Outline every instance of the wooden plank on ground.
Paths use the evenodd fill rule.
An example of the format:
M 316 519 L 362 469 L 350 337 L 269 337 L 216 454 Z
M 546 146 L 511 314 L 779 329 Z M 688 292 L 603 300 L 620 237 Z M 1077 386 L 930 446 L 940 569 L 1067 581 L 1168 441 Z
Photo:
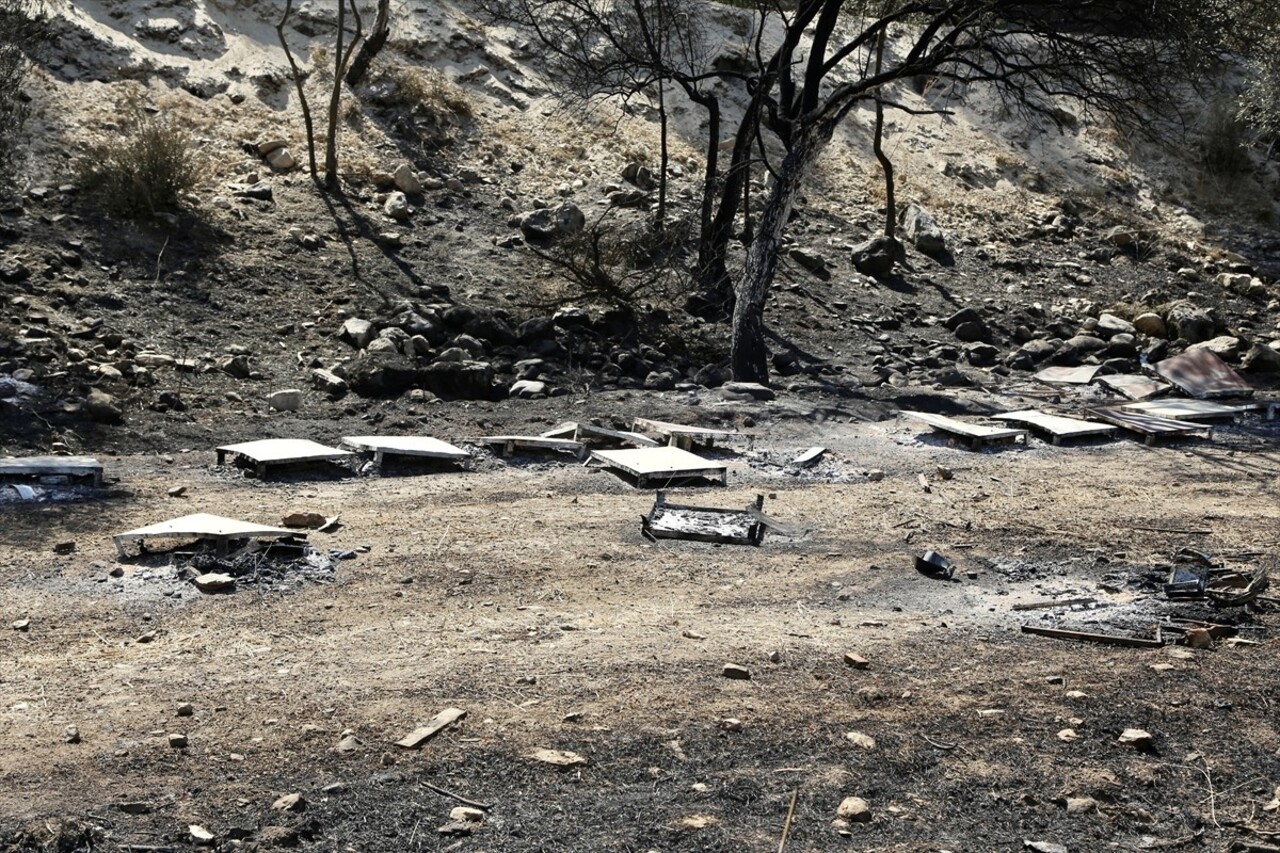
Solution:
M 1120 635 L 1102 634 L 1046 627 L 1024 625 L 1020 627 L 1023 633 L 1059 639 L 1065 639 L 1136 648 L 1160 648 L 1165 645 L 1161 640 L 1151 639 L 1144 639 Z
M 522 435 L 495 435 L 473 439 L 472 443 L 500 448 L 504 456 L 511 456 L 516 448 L 548 450 L 570 454 L 580 458 L 586 450 L 584 443 L 569 439 Z
M 415 749 L 420 747 L 441 731 L 466 716 L 467 712 L 458 708 L 450 707 L 440 712 L 425 725 L 414 730 L 394 744 L 407 749 Z

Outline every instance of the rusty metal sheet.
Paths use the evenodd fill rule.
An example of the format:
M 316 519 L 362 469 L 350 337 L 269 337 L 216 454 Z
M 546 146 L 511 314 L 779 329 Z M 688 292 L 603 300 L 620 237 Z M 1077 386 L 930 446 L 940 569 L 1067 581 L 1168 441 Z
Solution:
M 1131 400 L 1139 401 L 1154 397 L 1169 390 L 1171 386 L 1167 383 L 1151 377 L 1131 374 L 1111 374 L 1098 377 L 1098 383 L 1111 390 Z
M 1254 389 L 1230 367 L 1211 351 L 1202 348 L 1188 350 L 1180 355 L 1160 361 L 1154 367 L 1155 372 L 1190 396 L 1199 399 L 1252 396 Z

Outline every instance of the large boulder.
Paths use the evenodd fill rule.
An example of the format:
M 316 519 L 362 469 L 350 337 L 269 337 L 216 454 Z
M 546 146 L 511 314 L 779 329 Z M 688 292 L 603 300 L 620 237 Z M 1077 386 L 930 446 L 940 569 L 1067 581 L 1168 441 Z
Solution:
M 334 372 L 347 383 L 351 390 L 364 397 L 397 396 L 418 384 L 419 372 L 410 360 L 393 351 L 365 354 L 336 368 Z
M 905 239 L 911 242 L 921 252 L 932 255 L 940 254 L 946 251 L 945 235 L 930 214 L 918 205 L 913 203 L 908 205 L 903 212 L 901 219 L 902 233 Z
M 858 272 L 872 276 L 882 276 L 890 273 L 894 265 L 903 255 L 902 246 L 896 239 L 885 235 L 879 235 L 853 247 L 851 251 L 851 261 Z
M 353 317 L 347 319 L 340 330 L 339 337 L 358 349 L 364 349 L 377 335 L 376 327 L 370 321 Z
M 573 202 L 565 202 L 556 208 L 541 208 L 524 214 L 518 217 L 517 223 L 522 233 L 527 239 L 538 240 L 550 240 L 573 235 L 582 231 L 585 226 L 585 215 Z
M 1169 305 L 1166 316 L 1166 324 L 1173 336 L 1194 343 L 1208 340 L 1214 336 L 1216 325 L 1215 319 L 1207 309 L 1201 308 L 1184 299 Z
M 489 363 L 467 360 L 437 360 L 425 368 L 422 374 L 423 386 L 443 399 L 491 399 L 495 396 L 494 385 L 494 371 Z
M 110 424 L 116 424 L 123 421 L 123 413 L 113 396 L 96 388 L 91 390 L 84 402 L 83 408 L 86 415 L 94 422 Z
M 1240 338 L 1233 336 L 1219 336 L 1192 345 L 1187 349 L 1205 349 L 1213 353 L 1224 361 L 1235 362 L 1241 354 L 1242 342 Z

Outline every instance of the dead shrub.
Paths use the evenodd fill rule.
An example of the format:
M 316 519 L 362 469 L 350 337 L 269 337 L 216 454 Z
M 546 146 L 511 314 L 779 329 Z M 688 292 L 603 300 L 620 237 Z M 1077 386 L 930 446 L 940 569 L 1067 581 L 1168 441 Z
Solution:
M 153 215 L 159 211 L 177 206 L 183 194 L 193 189 L 198 183 L 201 163 L 190 135 L 183 124 L 171 115 L 151 114 L 137 102 L 130 102 L 123 110 L 121 133 L 106 141 L 93 145 L 79 161 L 77 169 L 81 185 L 108 212 L 133 218 Z
M 385 70 L 370 86 L 372 98 L 378 105 L 391 108 L 398 113 L 397 123 L 401 125 L 398 130 L 415 138 L 427 151 L 445 149 L 455 142 L 461 130 L 473 116 L 473 108 L 463 89 L 437 69 L 408 66 L 397 66 Z
M 1242 174 L 1251 168 L 1245 124 L 1238 116 L 1234 106 L 1219 100 L 1209 107 L 1202 130 L 1201 151 L 1202 163 L 1210 174 L 1226 177 Z
M 23 126 L 29 112 L 28 97 L 21 87 L 31 66 L 30 53 L 46 44 L 49 34 L 47 21 L 40 0 L 0 0 L 0 166 L 6 180 L 12 179 L 12 167 L 20 153 Z

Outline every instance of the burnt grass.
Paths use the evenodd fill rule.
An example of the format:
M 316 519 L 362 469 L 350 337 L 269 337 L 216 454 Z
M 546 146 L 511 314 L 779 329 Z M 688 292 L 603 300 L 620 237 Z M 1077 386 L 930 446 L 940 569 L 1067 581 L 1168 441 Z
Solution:
M 1177 848 L 1210 850 L 1252 837 L 1245 829 L 1280 772 L 1280 760 L 1254 737 L 1274 725 L 1277 696 L 1268 659 L 1240 654 L 1234 667 L 1204 666 L 1159 673 L 1149 664 L 1166 659 L 1159 652 L 1011 641 L 1008 637 L 940 630 L 936 637 L 899 642 L 889 660 L 858 673 L 826 660 L 795 657 L 757 676 L 778 699 L 773 715 L 733 733 L 704 720 L 661 720 L 642 730 L 582 731 L 564 724 L 556 742 L 588 759 L 584 766 L 560 770 L 528 759 L 496 740 L 468 738 L 465 722 L 411 754 L 370 748 L 347 758 L 303 740 L 256 773 L 230 766 L 213 791 L 189 785 L 182 808 L 217 816 L 204 823 L 227 850 L 298 844 L 331 850 L 730 851 L 776 849 L 793 791 L 799 790 L 787 850 L 1021 850 L 1025 840 L 1056 841 L 1071 850 Z M 186 849 L 191 846 L 171 801 L 148 803 L 146 814 L 127 814 L 111 804 L 87 804 L 62 820 L 86 830 L 98 843 L 48 848 L 33 828 L 8 830 L 4 849 Z M 427 783 L 493 807 L 483 824 L 462 839 L 437 833 L 456 802 L 427 787 Z M 199 756 L 173 753 L 162 759 L 123 758 L 101 768 L 105 774 L 181 777 Z M 842 837 L 831 826 L 836 804 L 852 790 L 872 804 L 874 817 Z M 823 684 L 822 714 L 786 713 L 788 683 Z M 247 805 L 253 792 L 303 792 L 307 807 L 296 814 Z M 689 681 L 696 673 L 670 672 L 658 665 L 648 670 L 613 674 L 620 679 Z M 1115 743 L 1120 731 L 1133 726 L 1153 732 L 1155 743 L 1144 752 Z M 851 728 L 871 734 L 878 744 L 869 752 L 844 741 Z M 1096 811 L 1068 815 L 1066 797 L 1093 797 Z M 970 667 L 1004 674 L 991 682 L 969 682 L 963 673 Z M 1076 668 L 1125 674 L 1077 683 Z M 1072 726 L 1081 740 L 1068 746 L 1055 733 Z M 439 686 L 464 702 L 467 683 Z M 681 823 L 697 816 L 712 819 L 699 829 Z M 1086 698 L 1066 699 L 1067 690 L 1081 690 Z M 341 792 L 321 791 L 337 781 Z

